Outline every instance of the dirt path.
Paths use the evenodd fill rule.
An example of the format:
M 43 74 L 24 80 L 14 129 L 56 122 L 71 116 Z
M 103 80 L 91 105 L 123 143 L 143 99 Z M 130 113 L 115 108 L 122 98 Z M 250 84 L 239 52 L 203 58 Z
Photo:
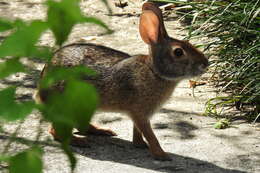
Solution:
M 168 103 L 164 105 L 160 111 L 154 115 L 152 122 L 154 130 L 164 150 L 170 153 L 173 161 L 162 162 L 153 160 L 150 156 L 148 150 L 138 149 L 131 145 L 132 131 L 132 123 L 128 118 L 119 114 L 111 113 L 97 113 L 93 121 L 102 126 L 110 128 L 116 132 L 119 136 L 113 138 L 89 136 L 89 145 L 84 148 L 73 148 L 78 158 L 78 164 L 75 172 L 79 173 L 98 172 L 102 173 L 133 172 L 163 172 L 202 173 L 250 172 L 255 173 L 260 172 L 260 141 L 259 124 L 253 125 L 239 121 L 233 123 L 231 128 L 220 130 L 214 129 L 212 124 L 217 120 L 211 118 L 202 116 L 205 102 L 210 98 L 215 96 L 214 88 L 208 85 L 197 87 L 195 91 L 195 98 L 192 97 L 192 92 L 188 85 L 188 81 L 182 81 L 174 93 Z M 76 27 L 70 37 L 69 42 L 85 39 L 89 42 L 101 44 L 127 52 L 131 54 L 146 53 L 147 49 L 146 45 L 141 41 L 138 31 L 138 18 L 140 13 L 141 1 L 135 0 L 129 1 L 129 6 L 122 10 L 113 6 L 113 15 L 109 17 L 104 5 L 97 0 L 83 1 L 81 6 L 84 13 L 102 18 L 116 32 L 111 35 L 97 35 L 103 32 L 99 27 L 87 25 L 81 25 Z M 0 17 L 31 19 L 41 19 L 45 17 L 45 8 L 40 4 L 41 0 L 4 0 L 0 0 Z M 20 99 L 30 99 L 35 88 L 39 73 L 44 63 L 26 62 L 33 69 L 30 75 L 19 74 L 11 77 L 7 80 L 0 81 L 0 89 L 10 84 L 15 84 L 19 86 L 18 93 Z M 45 152 L 44 158 L 45 164 L 44 172 L 49 173 L 64 173 L 69 172 L 69 166 L 62 152 L 51 145 L 43 145 Z M 29 116 L 23 124 L 19 136 L 34 140 L 36 128 L 39 122 L 39 113 L 35 112 Z M 170 35 L 176 38 L 181 39 L 185 37 L 185 32 L 173 13 L 166 18 L 166 27 Z M 51 33 L 46 33 L 39 42 L 44 45 L 53 45 L 53 39 Z M 44 123 L 42 127 L 44 130 L 41 138 L 42 141 L 51 139 L 47 131 L 48 124 Z M 5 134 L 0 134 L 0 152 L 9 137 Z M 16 122 L 11 124 L 5 124 L 3 128 L 7 131 L 13 131 L 17 126 Z M 19 144 L 12 144 L 9 152 L 20 150 L 26 146 Z M 191 43 L 200 43 L 207 40 L 195 40 Z M 0 172 L 5 171 L 0 166 Z M 112 5 L 114 1 L 110 1 Z

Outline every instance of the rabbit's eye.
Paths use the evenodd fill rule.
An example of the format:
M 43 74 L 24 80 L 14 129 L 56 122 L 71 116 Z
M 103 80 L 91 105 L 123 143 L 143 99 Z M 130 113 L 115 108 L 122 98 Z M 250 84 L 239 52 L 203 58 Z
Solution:
M 174 54 L 179 57 L 183 55 L 183 50 L 181 48 L 177 48 L 174 50 Z

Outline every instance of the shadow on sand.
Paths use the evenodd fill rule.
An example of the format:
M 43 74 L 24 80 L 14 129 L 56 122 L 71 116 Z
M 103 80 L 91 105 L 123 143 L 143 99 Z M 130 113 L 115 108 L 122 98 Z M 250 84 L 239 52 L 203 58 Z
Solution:
M 96 136 L 88 136 L 89 142 L 87 148 L 81 148 L 73 147 L 73 151 L 81 155 L 95 160 L 108 161 L 124 164 L 132 165 L 138 167 L 144 168 L 161 172 L 165 172 L 169 173 L 172 172 L 193 173 L 197 172 L 198 173 L 206 173 L 204 172 L 213 173 L 243 173 L 243 171 L 226 169 L 218 166 L 212 163 L 211 163 L 193 158 L 183 156 L 170 153 L 169 154 L 173 160 L 171 161 L 157 161 L 153 159 L 149 153 L 148 149 L 135 148 L 130 141 L 128 141 L 121 139 L 112 137 Z

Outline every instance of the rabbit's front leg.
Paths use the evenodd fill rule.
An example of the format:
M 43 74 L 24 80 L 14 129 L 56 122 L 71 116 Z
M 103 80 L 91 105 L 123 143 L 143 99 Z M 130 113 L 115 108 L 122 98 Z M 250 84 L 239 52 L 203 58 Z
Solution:
M 164 152 L 159 143 L 151 127 L 150 120 L 147 118 L 142 117 L 144 116 L 135 116 L 133 117 L 132 117 L 136 127 L 138 128 L 143 135 L 147 141 L 148 142 L 150 151 L 154 158 L 158 160 L 164 160 L 162 161 L 172 160 L 168 154 Z

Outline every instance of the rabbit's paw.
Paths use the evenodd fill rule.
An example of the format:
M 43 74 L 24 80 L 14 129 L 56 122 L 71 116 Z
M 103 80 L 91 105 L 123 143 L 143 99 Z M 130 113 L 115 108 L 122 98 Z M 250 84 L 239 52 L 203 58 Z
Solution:
M 89 126 L 87 130 L 85 131 L 81 131 L 79 130 L 78 134 L 83 135 L 87 135 L 89 134 L 94 135 L 109 136 L 117 136 L 117 134 L 111 130 L 110 129 L 102 128 L 96 126 L 91 124 L 89 124 Z
M 172 159 L 167 153 L 163 152 L 162 153 L 158 153 L 154 154 L 153 152 L 153 157 L 155 160 L 166 161 L 171 161 Z

